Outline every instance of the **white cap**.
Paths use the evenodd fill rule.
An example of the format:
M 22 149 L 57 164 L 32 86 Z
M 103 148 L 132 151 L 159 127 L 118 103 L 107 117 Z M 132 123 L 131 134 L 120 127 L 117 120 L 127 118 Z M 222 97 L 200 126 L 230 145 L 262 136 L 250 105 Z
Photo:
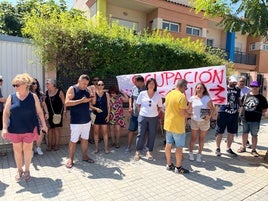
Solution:
M 0 79 L 3 79 L 2 75 L 0 75 Z
M 236 77 L 237 76 L 230 76 L 229 79 L 230 82 L 238 82 L 238 81 Z

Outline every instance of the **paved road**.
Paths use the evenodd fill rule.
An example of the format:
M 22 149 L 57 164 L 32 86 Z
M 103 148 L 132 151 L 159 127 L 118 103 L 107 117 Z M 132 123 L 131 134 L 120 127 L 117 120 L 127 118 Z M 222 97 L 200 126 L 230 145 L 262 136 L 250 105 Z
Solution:
M 64 165 L 67 159 L 68 151 L 67 145 L 61 147 L 59 151 L 46 152 L 43 156 L 34 156 L 31 168 L 32 179 L 28 182 L 22 181 L 16 182 L 14 178 L 16 171 L 13 154 L 10 150 L 7 156 L 0 158 L 1 165 L 0 176 L 0 200 L 28 200 L 73 200 L 115 200 L 119 201 L 128 200 L 210 200 L 268 200 L 268 164 L 264 162 L 263 157 L 253 158 L 250 153 L 250 149 L 245 153 L 241 154 L 237 157 L 233 158 L 224 153 L 221 157 L 216 157 L 214 153 L 215 149 L 215 130 L 210 130 L 207 136 L 204 150 L 202 163 L 192 162 L 188 160 L 188 149 L 185 148 L 183 165 L 192 172 L 187 175 L 181 175 L 165 170 L 165 162 L 163 141 L 163 137 L 159 134 L 157 137 L 154 153 L 155 161 L 147 161 L 144 156 L 139 162 L 133 160 L 134 152 L 126 154 L 122 145 L 119 149 L 112 149 L 111 153 L 107 155 L 103 152 L 97 154 L 93 154 L 94 146 L 90 145 L 89 153 L 94 159 L 96 163 L 92 164 L 81 161 L 81 156 L 80 147 L 77 151 L 75 161 L 75 166 L 71 169 L 67 169 Z M 264 155 L 268 144 L 268 120 L 264 120 L 261 127 L 258 150 L 260 154 Z M 241 146 L 241 136 L 235 138 L 233 148 L 235 151 Z M 122 144 L 126 142 L 126 138 L 122 138 Z M 222 145 L 224 151 L 225 143 L 223 140 Z M 187 137 L 187 144 L 189 141 L 189 134 Z

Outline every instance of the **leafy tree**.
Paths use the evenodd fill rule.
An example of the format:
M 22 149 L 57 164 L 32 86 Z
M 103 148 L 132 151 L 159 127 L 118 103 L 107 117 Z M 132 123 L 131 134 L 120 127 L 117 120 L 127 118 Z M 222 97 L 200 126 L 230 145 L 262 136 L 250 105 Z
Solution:
M 52 7 L 56 7 L 61 11 L 66 11 L 67 9 L 67 4 L 65 0 L 61 0 L 59 1 L 59 5 L 53 0 L 19 0 L 17 4 L 14 7 L 10 2 L 6 1 L 0 3 L 0 33 L 3 34 L 11 35 L 16 36 L 22 36 L 22 34 L 21 30 L 25 23 L 24 16 L 31 12 L 32 9 L 36 9 L 39 8 L 35 5 L 46 4 Z
M 223 18 L 220 24 L 224 26 L 225 30 L 233 32 L 241 31 L 242 35 L 248 33 L 248 34 L 256 37 L 259 36 L 264 37 L 268 40 L 268 9 L 267 0 L 231 0 L 229 5 L 226 0 L 192 0 L 193 5 L 196 9 L 196 12 L 200 12 L 203 11 L 205 15 L 215 17 L 215 16 Z

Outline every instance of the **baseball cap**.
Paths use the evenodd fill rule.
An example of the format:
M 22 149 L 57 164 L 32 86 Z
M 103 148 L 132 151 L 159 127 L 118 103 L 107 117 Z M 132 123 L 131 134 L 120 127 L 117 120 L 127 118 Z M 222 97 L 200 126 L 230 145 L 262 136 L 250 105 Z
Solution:
M 260 87 L 259 83 L 257 82 L 259 81 L 253 81 L 250 83 L 250 87 Z
M 237 76 L 230 76 L 229 79 L 230 82 L 238 82 L 238 81 L 236 77 Z
M 3 78 L 1 74 L 0 76 L 0 80 L 3 80 Z

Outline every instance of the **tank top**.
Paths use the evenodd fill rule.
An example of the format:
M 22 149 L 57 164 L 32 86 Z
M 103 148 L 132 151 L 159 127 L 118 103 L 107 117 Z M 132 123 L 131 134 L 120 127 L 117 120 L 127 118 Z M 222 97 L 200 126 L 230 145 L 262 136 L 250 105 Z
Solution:
M 28 133 L 33 133 L 35 127 L 38 127 L 38 121 L 34 98 L 32 93 L 29 93 L 27 97 L 23 100 L 21 100 L 17 97 L 16 93 L 12 93 L 11 96 L 10 117 L 9 125 L 8 128 L 8 132 L 11 133 L 21 134 Z
M 73 106 L 70 107 L 71 124 L 83 124 L 87 123 L 91 121 L 89 107 L 89 103 L 83 103 Z M 73 86 L 74 92 L 74 98 L 71 100 L 78 100 L 84 97 L 90 98 L 90 95 L 87 89 L 85 90 L 80 90 L 77 85 L 75 85 Z

